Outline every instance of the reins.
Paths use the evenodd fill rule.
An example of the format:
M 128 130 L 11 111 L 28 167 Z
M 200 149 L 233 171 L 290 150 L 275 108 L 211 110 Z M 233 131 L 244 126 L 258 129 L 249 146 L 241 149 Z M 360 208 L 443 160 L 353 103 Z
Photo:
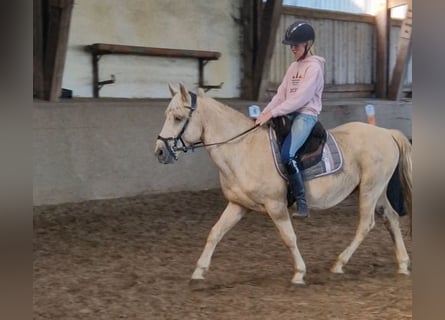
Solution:
M 256 125 L 252 127 L 233 137 L 224 141 L 214 143 L 206 144 L 202 143 L 204 142 L 198 142 L 193 144 L 189 146 L 184 146 L 181 150 L 185 152 L 187 151 L 187 150 L 192 150 L 192 151 L 197 148 L 206 147 L 212 146 L 225 144 L 230 142 L 252 131 L 258 127 L 260 126 L 258 125 Z M 186 150 L 183 149 L 188 149 Z

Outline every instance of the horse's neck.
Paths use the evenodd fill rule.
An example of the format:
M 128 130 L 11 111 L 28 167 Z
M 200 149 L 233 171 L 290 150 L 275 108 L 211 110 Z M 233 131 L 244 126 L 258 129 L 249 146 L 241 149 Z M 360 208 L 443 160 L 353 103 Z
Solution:
M 239 160 L 248 158 L 250 153 L 259 154 L 264 153 L 267 146 L 267 135 L 263 130 L 257 129 L 238 137 L 237 136 L 254 126 L 254 121 L 241 113 L 212 99 L 206 102 L 203 120 L 204 131 L 202 139 L 205 144 L 224 142 L 233 138 L 235 140 L 216 146 L 212 146 L 207 149 L 211 158 L 225 177 L 229 179 L 240 177 L 239 170 L 243 171 L 244 166 L 240 165 Z
M 254 126 L 254 122 L 240 112 L 211 98 L 203 98 L 202 104 L 206 104 L 203 109 L 205 123 L 203 123 L 204 128 L 202 140 L 207 144 L 218 142 L 225 141 L 234 137 L 246 130 Z

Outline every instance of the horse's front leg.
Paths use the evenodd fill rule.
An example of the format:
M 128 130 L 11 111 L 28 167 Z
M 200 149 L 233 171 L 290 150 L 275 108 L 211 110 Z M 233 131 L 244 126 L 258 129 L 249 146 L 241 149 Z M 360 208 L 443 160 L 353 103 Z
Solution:
M 231 228 L 237 224 L 247 211 L 247 209 L 236 204 L 231 202 L 229 202 L 216 224 L 212 228 L 208 236 L 206 244 L 202 253 L 198 261 L 195 269 L 192 275 L 192 280 L 204 279 L 204 274 L 209 268 L 211 262 L 211 258 L 216 247 L 216 246 L 223 237 Z
M 266 209 L 269 215 L 273 221 L 278 230 L 283 241 L 288 248 L 291 254 L 294 265 L 294 274 L 291 283 L 298 285 L 304 285 L 305 283 L 303 278 L 306 272 L 306 266 L 297 246 L 297 238 L 291 222 L 289 212 L 287 208 L 284 203 L 280 202 L 275 202 L 266 205 Z

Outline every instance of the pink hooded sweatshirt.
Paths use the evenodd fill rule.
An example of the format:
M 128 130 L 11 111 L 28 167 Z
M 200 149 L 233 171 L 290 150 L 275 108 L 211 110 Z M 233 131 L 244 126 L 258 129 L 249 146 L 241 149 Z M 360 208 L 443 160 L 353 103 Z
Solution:
M 285 115 L 296 111 L 302 113 L 316 116 L 321 112 L 322 104 L 322 94 L 324 86 L 324 67 L 325 59 L 319 56 L 313 55 L 302 60 L 293 62 L 289 67 L 275 95 L 263 111 L 263 113 L 270 111 L 273 117 Z

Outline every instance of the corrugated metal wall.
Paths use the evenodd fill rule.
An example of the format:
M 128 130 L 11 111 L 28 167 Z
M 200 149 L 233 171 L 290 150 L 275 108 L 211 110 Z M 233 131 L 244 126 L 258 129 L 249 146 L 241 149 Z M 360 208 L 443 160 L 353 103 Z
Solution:
M 291 5 L 313 9 L 317 9 L 337 11 L 352 13 L 360 14 L 365 13 L 372 13 L 375 5 L 375 1 L 365 0 L 353 0 L 355 1 L 347 0 L 334 0 L 336 1 L 328 0 L 283 0 L 283 5 Z
M 312 24 L 316 33 L 316 39 L 312 51 L 315 54 L 326 58 L 325 73 L 325 86 L 333 85 L 356 84 L 374 85 L 376 74 L 375 51 L 375 25 L 368 22 L 346 21 L 330 19 L 304 19 Z M 295 15 L 282 14 L 277 32 L 276 41 L 271 63 L 270 78 L 271 89 L 280 83 L 287 68 L 294 59 L 289 47 L 281 44 L 284 35 L 287 27 L 296 20 L 303 19 Z M 395 63 L 400 26 L 395 25 L 391 27 L 390 40 L 390 56 L 389 67 L 390 79 Z M 409 86 L 412 82 L 412 63 L 411 58 L 406 73 L 404 84 Z
M 322 19 L 315 19 L 313 20 L 308 20 L 314 28 L 316 33 L 316 40 L 312 50 L 314 54 L 322 56 L 326 59 L 325 72 L 325 84 L 370 84 L 374 82 L 375 75 L 374 50 L 374 26 L 368 23 L 351 22 Z M 275 84 L 280 82 L 288 66 L 294 59 L 289 47 L 281 44 L 282 39 L 288 26 L 299 17 L 288 15 L 282 15 L 276 38 L 276 43 L 272 60 L 270 81 Z

